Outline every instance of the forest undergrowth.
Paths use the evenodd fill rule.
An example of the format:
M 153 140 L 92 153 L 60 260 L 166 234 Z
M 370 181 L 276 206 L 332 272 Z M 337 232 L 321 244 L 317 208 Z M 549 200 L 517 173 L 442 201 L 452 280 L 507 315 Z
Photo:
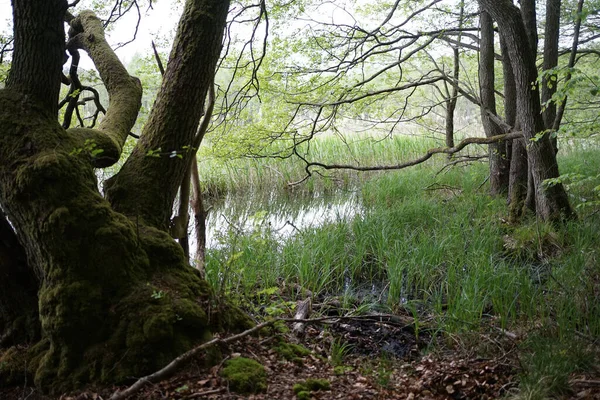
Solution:
M 296 302 L 310 295 L 313 303 L 313 316 L 335 315 L 348 317 L 382 315 L 406 315 L 411 317 L 413 334 L 426 340 L 427 344 L 418 346 L 421 356 L 432 353 L 474 354 L 483 359 L 509 353 L 515 367 L 518 385 L 503 393 L 520 398 L 535 399 L 597 393 L 598 381 L 586 379 L 598 376 L 598 340 L 600 333 L 600 150 L 597 143 L 586 143 L 584 149 L 563 145 L 560 155 L 561 171 L 579 218 L 556 227 L 526 216 L 520 225 L 508 224 L 506 199 L 489 197 L 486 184 L 487 163 L 469 163 L 443 168 L 447 160 L 440 157 L 435 162 L 400 171 L 359 176 L 344 171 L 332 179 L 313 178 L 311 187 L 289 190 L 332 190 L 330 186 L 359 185 L 364 211 L 351 220 L 342 220 L 302 231 L 284 239 L 277 236 L 269 224 L 256 222 L 251 232 L 241 232 L 233 227 L 220 239 L 229 245 L 207 251 L 207 278 L 216 291 L 232 296 L 251 314 L 260 319 L 282 316 L 293 316 Z M 260 187 L 283 187 L 302 170 L 288 161 L 253 159 L 230 165 L 229 171 L 246 170 L 249 177 L 263 177 L 242 181 Z M 339 337 L 334 353 L 359 353 L 360 342 L 348 340 L 347 332 Z M 499 335 L 510 341 L 510 351 L 503 345 L 490 345 L 489 336 Z M 421 146 L 414 146 L 395 159 L 422 154 Z M 226 190 L 232 190 L 239 179 L 235 171 L 232 176 L 217 178 L 230 180 Z M 375 353 L 384 359 L 395 352 L 389 348 Z M 335 157 L 336 149 L 325 150 L 319 152 Z M 363 165 L 378 159 L 378 154 L 362 161 Z M 391 153 L 383 159 L 388 162 L 394 158 Z
M 324 177 L 317 174 L 303 185 L 291 188 L 286 184 L 302 177 L 304 165 L 292 159 L 276 160 L 264 158 L 204 161 L 203 180 L 210 198 L 232 192 L 244 195 L 262 190 L 275 199 L 274 190 L 286 191 L 285 201 L 294 201 L 294 196 L 322 196 L 339 191 L 354 191 L 361 205 L 353 219 L 345 215 L 283 237 L 265 218 L 279 206 L 277 202 L 252 216 L 251 225 L 234 220 L 217 236 L 217 244 L 206 251 L 206 277 L 219 298 L 227 297 L 258 323 L 271 324 L 254 335 L 217 336 L 214 351 L 201 351 L 172 375 L 160 380 L 135 377 L 128 383 L 147 382 L 128 398 L 145 399 L 385 399 L 600 398 L 600 175 L 600 144 L 593 141 L 575 141 L 561 145 L 560 158 L 562 177 L 579 218 L 560 225 L 548 225 L 527 215 L 518 225 L 508 223 L 506 199 L 488 195 L 486 160 L 455 163 L 456 159 L 437 157 L 422 165 L 396 172 L 359 174 L 342 170 Z M 360 140 L 353 150 L 354 161 L 363 165 L 403 161 L 419 156 L 435 143 L 399 137 L 390 150 L 380 141 Z M 328 138 L 311 148 L 328 162 L 351 162 L 348 143 L 338 147 Z M 61 396 L 60 400 L 109 399 L 128 387 L 91 388 Z M 23 386 L 0 391 L 1 399 L 50 400 L 25 382 Z M 299 309 L 306 309 L 304 324 L 295 324 Z M 470 156 L 485 154 L 485 148 L 476 148 Z

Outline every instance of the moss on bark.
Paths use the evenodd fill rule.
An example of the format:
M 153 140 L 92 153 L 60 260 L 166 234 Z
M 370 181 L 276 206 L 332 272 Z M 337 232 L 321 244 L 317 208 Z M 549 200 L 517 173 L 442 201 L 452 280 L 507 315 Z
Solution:
M 0 371 L 0 384 L 21 383 L 24 374 L 33 376 L 36 386 L 45 392 L 53 394 L 75 389 L 89 383 L 119 383 L 132 376 L 141 376 L 157 370 L 194 345 L 209 339 L 212 332 L 232 322 L 247 326 L 247 321 L 239 311 L 217 302 L 207 284 L 185 260 L 182 249 L 167 233 L 113 211 L 108 202 L 100 196 L 88 154 L 72 154 L 73 148 L 81 145 L 81 139 L 66 132 L 51 118 L 37 112 L 36 105 L 27 98 L 8 91 L 0 91 L 0 201 L 7 211 L 21 242 L 27 250 L 28 260 L 36 269 L 43 282 L 39 294 L 39 313 L 42 329 L 41 343 L 25 351 L 12 350 L 0 360 L 4 366 Z

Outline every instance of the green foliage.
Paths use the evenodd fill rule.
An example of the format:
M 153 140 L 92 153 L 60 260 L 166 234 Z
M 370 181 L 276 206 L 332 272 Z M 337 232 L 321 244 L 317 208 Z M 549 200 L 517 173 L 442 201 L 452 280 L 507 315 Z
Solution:
M 86 139 L 82 148 L 76 148 L 71 151 L 68 155 L 75 156 L 86 153 L 93 159 L 100 155 L 105 151 L 102 149 L 97 147 L 97 143 L 92 139 Z
M 282 356 L 287 360 L 300 364 L 302 364 L 302 357 L 306 356 L 312 352 L 303 346 L 292 343 L 282 342 L 275 347 L 275 351 Z
M 331 390 L 331 386 L 329 381 L 325 379 L 316 379 L 310 378 L 306 380 L 298 383 L 293 386 L 293 390 L 296 395 L 300 398 L 307 395 L 300 395 L 300 393 L 308 393 L 316 391 L 324 391 Z
M 584 344 L 570 337 L 567 341 L 558 341 L 552 336 L 537 335 L 530 338 L 524 346 L 523 350 L 525 354 L 521 362 L 524 368 L 520 381 L 521 394 L 518 398 L 535 399 L 545 399 L 573 395 L 569 383 L 569 379 L 572 373 L 587 370 L 595 366 L 598 361 L 593 354 L 587 350 Z
M 575 199 L 576 204 L 576 208 L 598 208 L 600 205 L 600 174 L 595 174 L 589 175 L 578 173 L 568 173 L 558 176 L 560 177 L 545 180 L 543 185 L 550 187 L 557 184 L 561 184 L 565 186 L 567 190 L 571 192 L 576 188 L 580 198 Z
M 344 361 L 347 356 L 351 351 L 353 347 L 351 344 L 343 342 L 342 340 L 338 338 L 333 341 L 331 345 L 330 354 L 329 359 L 333 366 L 335 367 L 343 365 Z
M 228 381 L 229 387 L 232 391 L 242 394 L 246 394 L 257 393 L 265 391 L 267 387 L 267 375 L 263 365 L 252 359 L 241 357 L 226 360 L 224 367 L 220 374 Z
M 183 385 L 174 390 L 178 393 L 183 393 L 189 390 L 189 386 L 187 385 Z

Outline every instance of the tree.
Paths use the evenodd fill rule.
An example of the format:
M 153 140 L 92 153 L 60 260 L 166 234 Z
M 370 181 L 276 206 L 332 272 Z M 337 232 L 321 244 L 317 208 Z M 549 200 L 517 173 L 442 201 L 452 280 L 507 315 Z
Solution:
M 545 180 L 559 177 L 558 165 L 548 131 L 546 131 L 541 111 L 540 100 L 537 89 L 537 72 L 534 54 L 531 50 L 532 43 L 528 44 L 533 36 L 530 31 L 528 35 L 520 10 L 508 0 L 497 1 L 485 0 L 479 0 L 482 9 L 488 12 L 497 22 L 501 31 L 505 34 L 507 54 L 510 60 L 515 80 L 517 99 L 517 109 L 524 138 L 527 142 L 527 153 L 534 191 L 536 211 L 543 220 L 556 221 L 574 216 L 566 193 L 561 184 L 549 186 L 544 183 Z
M 479 67 L 479 79 L 481 106 L 481 118 L 483 127 L 487 137 L 491 137 L 502 134 L 503 130 L 493 121 L 488 113 L 497 114 L 496 108 L 495 91 L 494 43 L 493 20 L 487 12 L 482 11 L 480 15 L 480 25 L 481 33 Z M 506 153 L 506 147 L 504 142 L 491 144 L 489 148 L 490 182 L 490 190 L 492 194 L 500 194 L 508 191 L 509 181 L 509 160 Z
M 204 280 L 187 263 L 180 246 L 167 234 L 173 202 L 193 153 L 187 150 L 193 140 L 220 52 L 229 0 L 192 0 L 186 1 L 160 91 L 141 137 L 122 169 L 105 186 L 106 198 L 98 190 L 94 169 L 107 167 L 117 162 L 140 107 L 141 87 L 137 79 L 129 75 L 106 42 L 101 21 L 89 10 L 72 17 L 66 0 L 14 0 L 13 4 L 14 52 L 6 88 L 0 91 L 0 204 L 7 217 L 0 215 L 0 272 L 9 274 L 9 279 L 0 281 L 2 296 L 25 284 L 19 315 L 14 313 L 16 305 L 0 297 L 0 330 L 14 342 L 36 339 L 27 351 L 13 348 L 4 354 L 1 381 L 22 383 L 23 374 L 33 375 L 37 387 L 52 393 L 72 389 L 85 382 L 115 382 L 156 369 L 230 321 L 245 325 L 247 320 L 233 308 L 221 309 Z M 91 56 L 111 98 L 107 112 L 98 128 L 64 128 L 57 122 L 59 89 L 65 48 L 73 55 L 82 48 Z M 63 23 L 69 22 L 69 40 L 65 43 Z M 6 261 L 4 254 L 21 254 L 27 255 Z M 26 333 L 13 335 L 11 329 Z
M 308 145 L 319 133 L 326 132 L 342 135 L 347 129 L 348 121 L 364 130 L 386 132 L 390 136 L 415 121 L 422 122 L 445 106 L 446 139 L 450 139 L 453 130 L 452 101 L 456 96 L 443 86 L 447 84 L 481 108 L 482 121 L 491 145 L 490 157 L 491 191 L 498 194 L 509 189 L 511 221 L 518 221 L 526 204 L 544 220 L 559 220 L 573 215 L 562 185 L 551 186 L 544 183 L 559 176 L 556 157 L 548 155 L 546 146 L 550 135 L 545 129 L 541 115 L 541 106 L 537 88 L 536 52 L 538 47 L 537 26 L 534 0 L 521 0 L 521 9 L 504 1 L 492 7 L 485 2 L 479 3 L 484 11 L 479 29 L 469 21 L 480 14 L 467 8 L 457 12 L 456 7 L 443 7 L 435 0 L 405 3 L 397 2 L 383 10 L 381 15 L 370 13 L 359 20 L 360 6 L 351 16 L 353 23 L 311 21 L 302 45 L 298 46 L 297 39 L 282 42 L 282 47 L 301 53 L 293 67 L 282 66 L 270 76 L 286 77 L 276 90 L 280 95 L 282 86 L 291 86 L 280 107 L 292 118 L 280 118 L 280 126 L 264 128 L 264 136 L 269 140 L 286 142 L 286 152 L 277 152 L 276 157 L 296 156 L 306 164 L 307 177 L 320 169 L 349 169 L 361 171 L 401 169 L 426 160 L 434 153 L 456 154 L 456 148 L 434 149 L 418 159 L 390 165 L 355 165 L 351 163 L 324 163 L 306 156 Z M 476 51 L 479 58 L 479 90 L 469 88 L 469 76 L 458 82 L 456 68 L 450 73 L 446 72 L 444 51 L 440 50 L 439 43 Z M 509 124 L 497 115 L 494 59 L 503 60 L 507 92 L 505 111 Z M 493 19 L 498 21 L 502 38 L 502 57 L 494 53 Z M 499 135 L 511 132 L 523 132 L 523 137 L 513 143 L 509 153 Z M 414 26 L 426 26 L 434 21 L 437 29 L 427 30 L 411 29 L 409 22 Z M 442 98 L 433 98 L 429 93 L 440 93 Z M 464 6 L 474 6 L 477 2 L 470 2 Z M 481 41 L 475 34 L 481 30 Z M 509 175 L 509 157 L 512 162 Z M 351 13 L 349 6 L 344 12 Z M 458 64 L 454 56 L 454 67 Z

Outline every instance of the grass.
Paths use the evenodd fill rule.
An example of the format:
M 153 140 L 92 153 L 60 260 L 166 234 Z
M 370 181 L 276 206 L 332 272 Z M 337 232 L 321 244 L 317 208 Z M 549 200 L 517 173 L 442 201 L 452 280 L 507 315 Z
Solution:
M 305 164 L 297 157 L 280 158 L 231 156 L 220 154 L 208 141 L 199 149 L 199 161 L 200 179 L 207 192 L 214 194 L 226 192 L 242 192 L 250 190 L 272 190 L 274 183 L 283 190 L 289 182 L 296 182 L 305 176 Z M 318 161 L 326 163 L 365 165 L 392 164 L 411 159 L 424 154 L 428 149 L 443 145 L 442 141 L 413 136 L 396 135 L 391 137 L 374 138 L 366 136 L 356 136 L 352 141 L 343 141 L 335 136 L 320 137 L 307 145 L 301 145 L 298 151 L 310 161 Z M 327 172 L 327 179 L 320 179 L 319 176 L 306 182 L 298 189 L 307 192 L 332 190 L 336 188 L 353 186 L 373 175 L 348 171 Z M 285 144 L 274 144 L 263 150 L 263 154 L 278 154 L 284 157 L 290 154 Z
M 578 335 L 595 338 L 600 335 L 600 214 L 598 180 L 581 178 L 568 183 L 572 203 L 578 211 L 579 219 L 560 226 L 551 226 L 531 218 L 518 227 L 504 223 L 507 210 L 504 198 L 491 198 L 484 183 L 488 166 L 479 164 L 447 170 L 438 176 L 439 163 L 386 174 L 372 174 L 351 184 L 360 184 L 365 212 L 351 221 L 341 219 L 316 228 L 307 229 L 284 240 L 277 239 L 268 225 L 260 226 L 250 234 L 226 232 L 225 246 L 207 252 L 207 275 L 212 284 L 227 292 L 249 297 L 258 291 L 278 285 L 281 281 L 310 290 L 317 296 L 342 295 L 346 298 L 366 287 L 383 288 L 376 299 L 392 310 L 405 310 L 415 316 L 433 316 L 441 332 L 456 333 L 484 330 L 492 324 L 504 329 L 520 332 L 533 332 L 521 349 L 523 369 L 520 397 L 534 399 L 569 394 L 569 374 L 589 367 L 593 357 L 585 346 L 576 346 Z M 240 164 L 235 168 L 250 168 L 248 181 L 240 185 L 245 189 L 283 185 L 281 175 L 293 181 L 296 165 L 256 166 L 268 160 L 244 160 L 257 165 Z M 588 147 L 584 150 L 574 151 L 562 148 L 561 171 L 594 177 L 600 170 L 600 150 Z M 396 156 L 385 155 L 386 161 L 414 156 L 431 144 L 417 146 Z M 277 176 L 259 177 L 259 170 L 277 169 Z M 241 183 L 229 175 L 227 186 Z M 363 164 L 376 162 L 378 155 L 372 159 L 362 160 Z
M 573 395 L 569 382 L 570 377 L 574 373 L 588 371 L 593 368 L 596 362 L 591 352 L 578 340 L 557 341 L 553 335 L 536 335 L 529 338 L 522 348 L 523 354 L 523 370 L 520 382 L 520 392 L 517 398 L 532 400 L 540 400 L 552 397 Z

